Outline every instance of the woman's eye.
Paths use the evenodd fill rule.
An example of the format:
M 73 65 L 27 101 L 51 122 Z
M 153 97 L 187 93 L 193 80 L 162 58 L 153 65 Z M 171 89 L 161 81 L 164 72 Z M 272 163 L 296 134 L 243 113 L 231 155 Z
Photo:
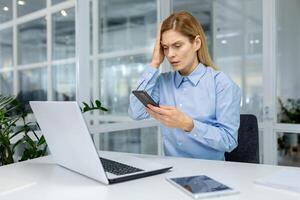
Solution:
M 176 44 L 175 47 L 178 48 L 182 46 L 180 44 Z

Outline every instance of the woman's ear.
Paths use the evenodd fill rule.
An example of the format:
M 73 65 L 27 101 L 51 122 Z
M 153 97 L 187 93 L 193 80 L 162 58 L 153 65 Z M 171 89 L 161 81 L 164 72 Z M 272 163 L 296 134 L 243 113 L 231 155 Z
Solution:
M 194 40 L 194 46 L 196 51 L 198 51 L 201 47 L 202 43 L 201 42 L 200 36 L 198 35 L 197 35 Z

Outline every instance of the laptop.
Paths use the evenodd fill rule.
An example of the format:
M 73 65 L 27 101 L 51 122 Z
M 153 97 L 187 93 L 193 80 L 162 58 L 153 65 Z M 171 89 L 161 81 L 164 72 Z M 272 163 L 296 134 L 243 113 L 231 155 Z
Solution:
M 54 160 L 57 164 L 75 172 L 81 174 L 105 184 L 109 184 L 121 182 L 144 177 L 154 175 L 165 172 L 171 169 L 173 166 L 168 166 L 158 163 L 148 161 L 144 159 L 113 152 L 97 152 L 96 148 L 94 144 L 78 104 L 76 102 L 40 101 L 31 101 L 30 104 L 37 121 L 46 140 Z

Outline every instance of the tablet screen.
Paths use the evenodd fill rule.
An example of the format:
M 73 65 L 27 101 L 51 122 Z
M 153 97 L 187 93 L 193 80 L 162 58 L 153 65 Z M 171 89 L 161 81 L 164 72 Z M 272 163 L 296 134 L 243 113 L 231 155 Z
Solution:
M 218 182 L 211 178 L 207 176 L 203 175 L 199 176 L 183 177 L 175 178 L 171 178 L 169 179 L 175 182 L 175 183 L 179 185 L 186 190 L 194 194 L 201 193 L 215 192 L 218 191 L 232 190 L 233 189 L 229 187 L 219 182 Z

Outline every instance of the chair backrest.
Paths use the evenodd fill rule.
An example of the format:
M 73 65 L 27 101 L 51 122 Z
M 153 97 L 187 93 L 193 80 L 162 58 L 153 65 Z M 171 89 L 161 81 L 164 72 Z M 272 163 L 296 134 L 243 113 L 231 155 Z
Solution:
M 246 162 L 249 163 L 259 163 L 259 143 L 258 128 L 258 124 L 257 119 L 255 115 L 246 114 L 242 114 L 241 116 L 240 114 L 240 126 L 238 130 L 238 146 L 233 151 L 229 153 L 225 152 L 225 160 L 228 161 Z

